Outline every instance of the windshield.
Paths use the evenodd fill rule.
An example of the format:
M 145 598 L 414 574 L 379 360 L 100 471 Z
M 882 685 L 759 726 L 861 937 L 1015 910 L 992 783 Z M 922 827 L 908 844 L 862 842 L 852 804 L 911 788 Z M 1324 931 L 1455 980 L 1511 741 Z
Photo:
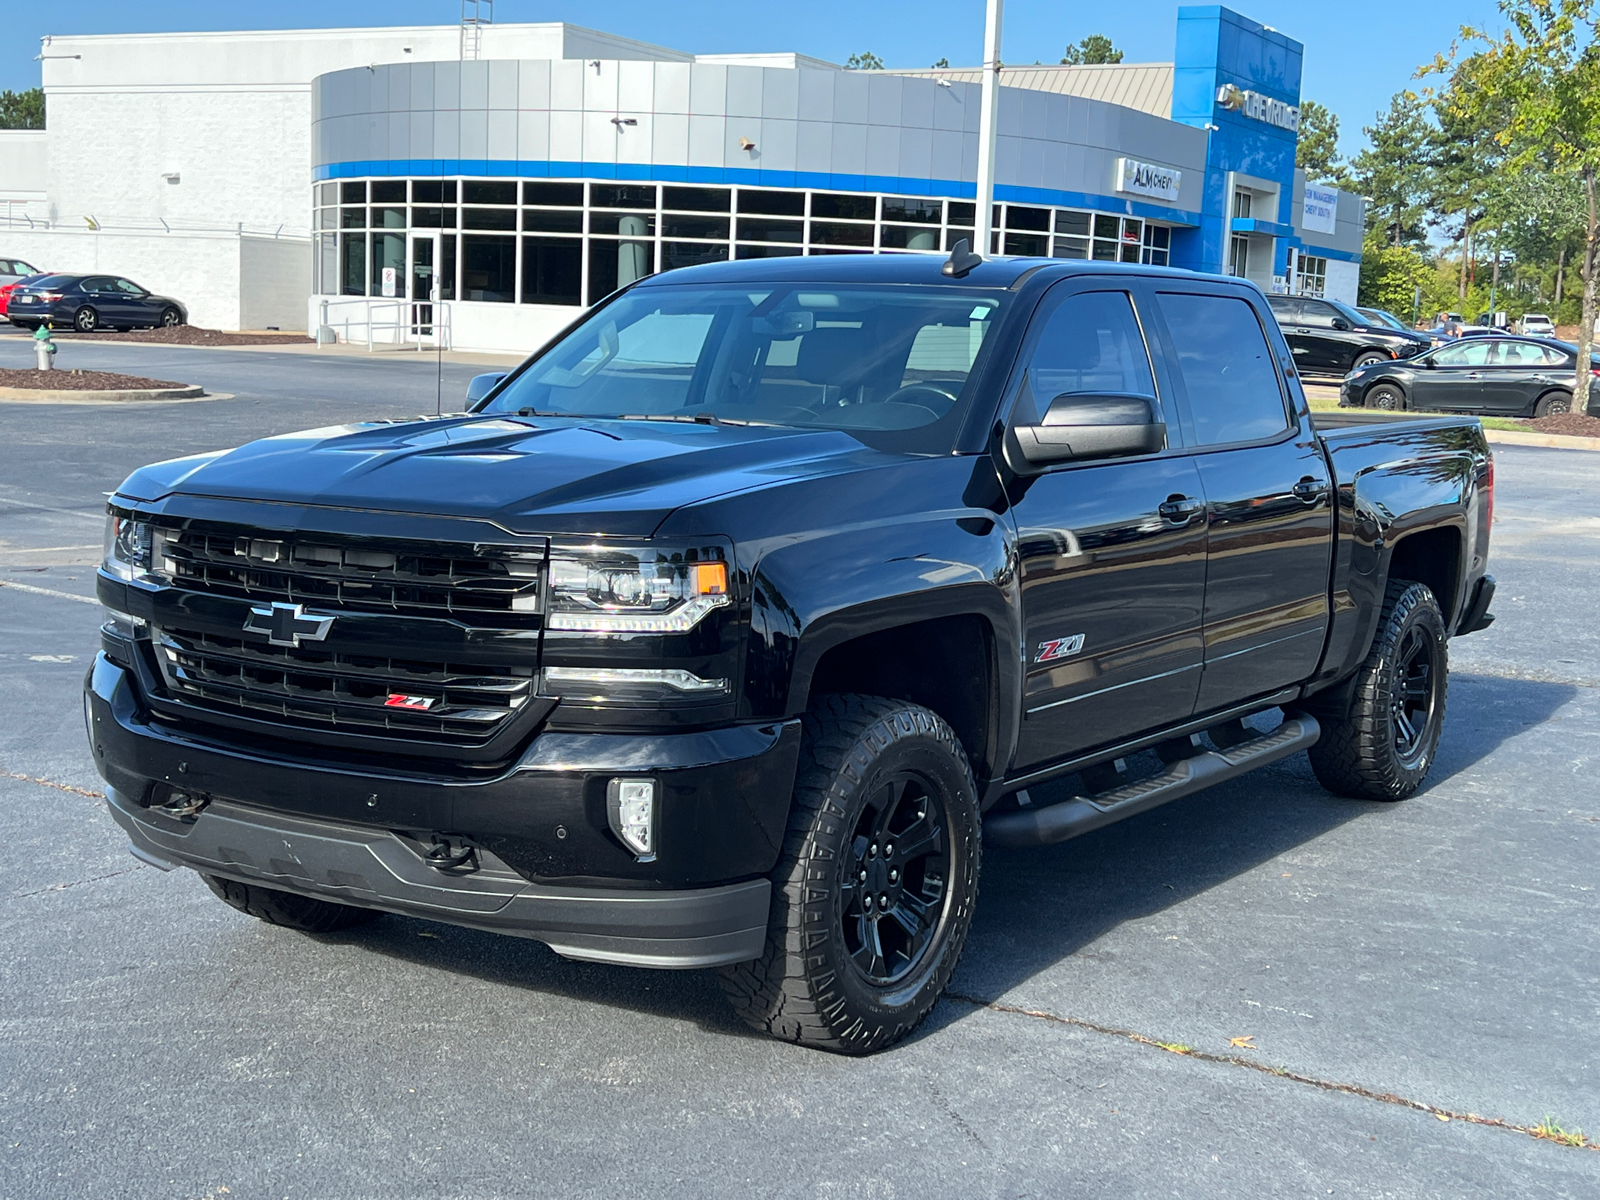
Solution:
M 1012 294 L 945 286 L 786 284 L 779 286 L 644 286 L 620 295 L 532 362 L 480 411 L 500 413 L 727 421 L 846 431 L 879 448 L 917 453 L 949 453 L 968 404 L 968 376 Z

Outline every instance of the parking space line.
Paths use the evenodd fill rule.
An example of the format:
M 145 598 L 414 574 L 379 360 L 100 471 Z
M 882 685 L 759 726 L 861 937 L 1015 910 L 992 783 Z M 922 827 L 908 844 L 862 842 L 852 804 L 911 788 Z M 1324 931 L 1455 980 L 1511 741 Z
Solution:
M 8 588 L 27 593 L 65 599 L 98 606 L 101 602 L 96 598 L 4 580 L 0 580 L 0 587 Z
M 11 547 L 4 549 L 3 554 L 26 554 L 91 550 L 102 549 L 99 543 L 94 544 L 71 546 L 62 546 L 27 548 Z

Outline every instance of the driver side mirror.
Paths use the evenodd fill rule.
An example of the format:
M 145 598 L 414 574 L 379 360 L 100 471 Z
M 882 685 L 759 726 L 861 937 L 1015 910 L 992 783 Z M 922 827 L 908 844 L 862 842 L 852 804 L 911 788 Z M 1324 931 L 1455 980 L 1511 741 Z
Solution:
M 466 394 L 466 402 L 470 405 L 482 400 L 487 395 L 507 376 L 508 372 L 493 372 L 475 375 L 469 383 Z
M 1100 458 L 1119 457 L 1160 452 L 1166 445 L 1166 426 L 1159 418 L 1154 401 L 1147 397 L 1110 393 L 1063 393 L 1051 402 L 1041 424 L 1015 426 L 1006 433 L 1005 452 L 1009 465 L 1019 474 L 1029 474 L 1055 463 Z
M 1351 327 L 1348 321 L 1341 317 L 1334 317 L 1332 321 L 1332 328 L 1339 331 L 1349 331 Z

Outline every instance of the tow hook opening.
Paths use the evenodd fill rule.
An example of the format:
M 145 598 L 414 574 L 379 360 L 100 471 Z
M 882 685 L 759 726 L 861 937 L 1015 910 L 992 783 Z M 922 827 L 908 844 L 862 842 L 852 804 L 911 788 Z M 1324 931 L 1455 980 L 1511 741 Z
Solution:
M 211 803 L 213 798 L 209 794 L 183 790 L 167 785 L 159 785 L 152 793 L 148 807 L 168 817 L 188 823 L 194 822 L 202 811 Z
M 461 837 L 437 832 L 401 833 L 402 838 L 424 863 L 438 871 L 449 874 L 465 874 L 477 871 L 480 867 L 476 846 Z

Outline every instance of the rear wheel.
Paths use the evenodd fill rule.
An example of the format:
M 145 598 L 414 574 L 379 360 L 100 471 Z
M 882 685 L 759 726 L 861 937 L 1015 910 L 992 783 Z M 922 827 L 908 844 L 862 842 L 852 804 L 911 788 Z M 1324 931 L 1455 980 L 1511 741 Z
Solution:
M 1305 707 L 1324 724 L 1321 737 L 1307 753 L 1319 782 L 1332 793 L 1355 798 L 1386 801 L 1406 799 L 1419 788 L 1432 764 L 1442 730 L 1447 697 L 1448 665 L 1444 617 L 1432 590 L 1419 582 L 1390 581 L 1373 644 L 1353 683 L 1348 708 L 1334 709 L 1311 703 Z
M 204 874 L 205 883 L 217 896 L 233 907 L 268 923 L 310 933 L 330 933 L 368 923 L 383 914 L 375 910 L 320 900 L 291 893 Z
M 77 310 L 74 319 L 74 327 L 81 332 L 93 332 L 99 327 L 99 319 L 96 310 L 89 306 L 83 306 Z
M 1390 384 L 1378 384 L 1369 390 L 1365 396 L 1366 407 L 1382 411 L 1405 411 L 1407 407 L 1406 399 L 1400 389 Z
M 1571 412 L 1573 403 L 1571 394 L 1563 391 L 1553 391 L 1547 393 L 1539 398 L 1534 407 L 1534 418 L 1556 415 L 1563 415 Z
M 183 323 L 182 315 L 175 307 L 168 307 L 162 311 L 160 319 L 161 326 L 170 328 L 179 325 Z
M 1390 361 L 1390 356 L 1379 352 L 1369 351 L 1357 356 L 1352 366 L 1353 371 L 1376 363 Z
M 827 696 L 805 718 L 803 748 L 785 844 L 773 877 L 775 890 L 763 957 L 722 969 L 722 987 L 739 1014 L 755 1028 L 784 1040 L 847 1054 L 865 1054 L 891 1044 L 908 1034 L 932 1008 L 960 957 L 975 905 L 981 852 L 981 827 L 975 787 L 965 753 L 950 727 L 932 711 L 908 702 L 861 696 Z

